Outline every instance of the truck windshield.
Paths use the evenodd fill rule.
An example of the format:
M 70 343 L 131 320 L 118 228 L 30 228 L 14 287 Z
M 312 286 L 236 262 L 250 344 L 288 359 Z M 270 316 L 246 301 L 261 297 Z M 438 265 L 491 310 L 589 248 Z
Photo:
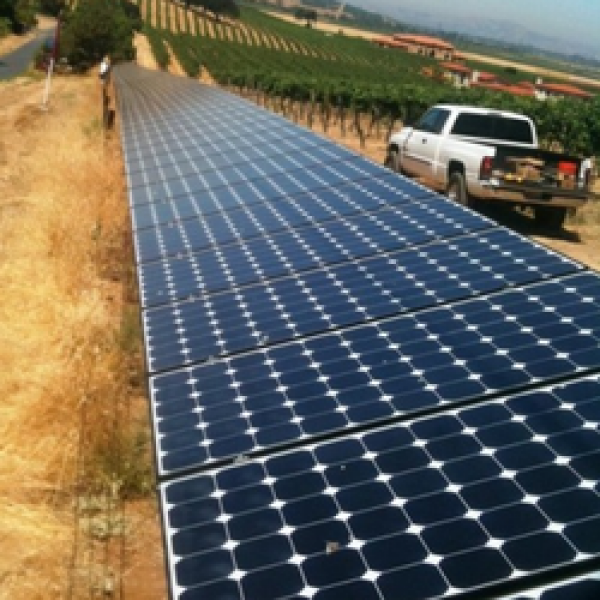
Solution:
M 414 128 L 417 130 L 432 133 L 441 133 L 450 113 L 448 110 L 440 108 L 432 108 L 423 115 L 416 124 Z
M 462 113 L 457 118 L 452 129 L 451 134 L 456 135 L 499 140 L 527 144 L 534 144 L 532 129 L 529 122 L 525 120 L 495 115 Z

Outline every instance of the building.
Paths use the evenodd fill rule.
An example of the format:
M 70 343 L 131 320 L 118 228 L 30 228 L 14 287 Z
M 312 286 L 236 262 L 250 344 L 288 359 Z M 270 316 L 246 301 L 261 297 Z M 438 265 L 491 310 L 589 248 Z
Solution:
M 498 83 L 496 74 L 474 70 L 459 62 L 445 62 L 440 64 L 445 79 L 457 87 L 470 87 L 476 84 L 482 87 L 489 85 L 495 85 Z
M 443 72 L 444 79 L 450 82 L 456 87 L 469 87 L 471 83 L 472 70 L 463 64 L 454 62 L 446 62 L 439 65 Z
M 456 87 L 463 88 L 467 87 L 478 88 L 507 93 L 517 96 L 534 97 L 540 100 L 545 100 L 555 98 L 575 98 L 585 100 L 593 98 L 592 94 L 569 84 L 552 83 L 544 84 L 540 78 L 535 84 L 531 82 L 508 83 L 499 81 L 496 74 L 474 70 L 461 63 L 455 61 L 440 63 L 444 79 L 450 82 Z
M 412 54 L 416 54 L 440 60 L 454 60 L 454 56 L 458 53 L 453 45 L 439 38 L 428 36 L 412 34 L 395 34 L 392 36 L 381 36 L 373 39 L 374 43 L 383 47 L 395 48 L 403 50 Z
M 574 98 L 584 100 L 588 100 L 594 97 L 592 94 L 574 86 L 569 84 L 549 83 L 544 83 L 539 79 L 535 86 L 535 97 L 541 100 L 545 100 L 559 98 Z

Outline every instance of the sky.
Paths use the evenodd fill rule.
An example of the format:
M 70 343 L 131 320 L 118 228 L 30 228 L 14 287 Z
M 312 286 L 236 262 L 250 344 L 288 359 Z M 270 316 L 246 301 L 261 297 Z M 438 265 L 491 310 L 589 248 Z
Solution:
M 535 33 L 544 34 L 563 39 L 575 44 L 586 45 L 597 49 L 600 54 L 600 0 L 369 0 L 355 0 L 354 4 L 366 9 L 386 13 L 401 21 L 410 13 L 415 11 L 432 13 L 444 23 L 444 17 L 453 22 L 461 21 L 465 23 L 474 18 L 489 20 L 493 19 L 515 22 Z

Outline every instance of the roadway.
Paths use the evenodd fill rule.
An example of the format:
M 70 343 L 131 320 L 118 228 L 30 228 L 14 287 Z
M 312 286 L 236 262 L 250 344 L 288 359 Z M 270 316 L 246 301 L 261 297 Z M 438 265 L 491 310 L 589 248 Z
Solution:
M 37 51 L 47 39 L 51 38 L 53 33 L 53 29 L 42 29 L 37 33 L 35 38 L 15 50 L 4 55 L 0 56 L 0 80 L 7 80 L 22 74 L 27 70 Z

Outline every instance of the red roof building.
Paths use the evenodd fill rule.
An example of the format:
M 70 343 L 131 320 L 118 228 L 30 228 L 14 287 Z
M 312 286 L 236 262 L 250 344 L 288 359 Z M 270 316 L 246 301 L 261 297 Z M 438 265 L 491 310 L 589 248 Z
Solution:
M 511 94 L 516 96 L 531 97 L 535 97 L 535 91 L 526 88 L 518 84 L 514 85 L 497 82 L 472 82 L 471 87 L 483 88 L 484 89 Z
M 429 36 L 410 34 L 395 34 L 390 37 L 378 37 L 373 39 L 374 44 L 384 47 L 397 48 L 402 49 L 410 53 L 417 54 L 441 60 L 452 60 L 456 51 L 453 45 L 441 39 Z
M 536 97 L 543 100 L 554 98 L 576 98 L 586 100 L 593 98 L 593 94 L 590 93 L 569 84 L 549 83 L 539 83 L 535 85 L 536 91 Z
M 472 76 L 472 70 L 466 66 L 466 65 L 454 62 L 445 62 L 440 64 L 441 69 L 444 71 L 444 78 L 452 82 L 457 87 L 467 87 L 470 85 Z

